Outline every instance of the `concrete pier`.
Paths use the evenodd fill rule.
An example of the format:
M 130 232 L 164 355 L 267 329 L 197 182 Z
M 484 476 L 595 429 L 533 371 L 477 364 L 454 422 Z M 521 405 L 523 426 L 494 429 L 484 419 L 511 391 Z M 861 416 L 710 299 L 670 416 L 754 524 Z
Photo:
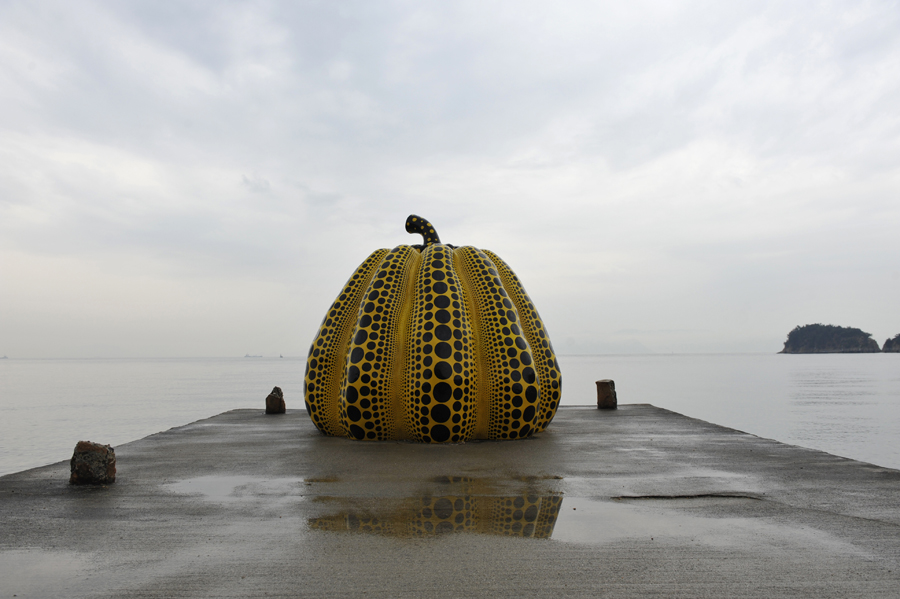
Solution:
M 647 405 L 620 405 L 618 410 L 562 407 L 548 430 L 528 440 L 435 446 L 404 443 L 367 443 L 320 436 L 302 410 L 268 418 L 262 410 L 236 410 L 116 447 L 117 483 L 95 487 L 70 486 L 68 461 L 0 478 L 0 597 L 816 597 L 900 597 L 900 472 L 752 436 Z

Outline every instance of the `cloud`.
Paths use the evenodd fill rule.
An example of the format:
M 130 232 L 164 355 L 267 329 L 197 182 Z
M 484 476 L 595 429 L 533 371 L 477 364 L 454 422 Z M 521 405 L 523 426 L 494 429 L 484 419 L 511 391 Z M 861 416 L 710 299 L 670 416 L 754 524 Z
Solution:
M 0 233 L 5 299 L 27 322 L 64 322 L 71 315 L 61 301 L 36 305 L 23 300 L 42 288 L 24 267 L 86 273 L 97 293 L 81 303 L 102 305 L 105 294 L 135 314 L 152 315 L 127 324 L 130 343 L 110 342 L 122 332 L 91 307 L 99 344 L 121 347 L 126 354 L 183 355 L 180 345 L 151 333 L 180 306 L 197 306 L 195 298 L 243 297 L 247 288 L 268 289 L 268 300 L 235 304 L 197 332 L 191 353 L 220 355 L 222 329 L 260 330 L 277 353 L 302 353 L 331 297 L 372 248 L 417 242 L 401 229 L 408 213 L 421 213 L 437 225 L 444 241 L 493 248 L 519 272 L 564 351 L 593 352 L 625 347 L 667 352 L 779 347 L 785 331 L 810 319 L 866 328 L 880 337 L 900 332 L 900 318 L 885 298 L 897 296 L 900 262 L 892 244 L 900 218 L 900 13 L 892 2 L 787 5 L 770 3 L 642 2 L 611 6 L 587 2 L 515 2 L 183 3 L 97 2 L 6 3 L 0 10 Z M 62 334 L 46 352 L 77 353 L 77 342 Z M 28 331 L 17 327 L 0 352 L 14 355 Z M 149 291 L 123 295 L 123 284 Z M 294 329 L 283 327 L 284 314 L 293 314 Z M 143 275 L 159 283 L 140 287 Z M 643 331 L 624 339 L 621 329 Z

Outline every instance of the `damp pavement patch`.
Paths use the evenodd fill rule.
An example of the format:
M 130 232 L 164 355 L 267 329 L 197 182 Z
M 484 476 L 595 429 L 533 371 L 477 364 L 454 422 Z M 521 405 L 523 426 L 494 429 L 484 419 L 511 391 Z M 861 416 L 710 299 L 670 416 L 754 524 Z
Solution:
M 646 405 L 622 405 L 615 411 L 563 406 L 547 431 L 527 440 L 432 446 L 400 442 L 367 443 L 321 436 L 301 410 L 274 417 L 257 410 L 236 410 L 116 447 L 117 483 L 93 488 L 68 485 L 68 461 L 0 477 L 0 597 L 308 597 L 341 596 L 388 597 L 898 597 L 900 577 L 900 472 L 761 438 Z

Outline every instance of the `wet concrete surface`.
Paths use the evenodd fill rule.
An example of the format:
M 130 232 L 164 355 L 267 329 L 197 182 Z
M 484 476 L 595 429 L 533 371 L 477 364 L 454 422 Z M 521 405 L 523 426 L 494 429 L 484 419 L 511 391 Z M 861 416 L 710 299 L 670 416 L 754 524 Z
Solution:
M 431 446 L 395 442 L 367 443 L 320 436 L 302 410 L 267 416 L 260 410 L 236 410 L 117 447 L 117 483 L 104 487 L 69 487 L 67 461 L 0 478 L 0 597 L 533 597 L 900 597 L 900 471 L 787 445 L 678 415 L 649 405 L 623 405 L 616 411 L 563 407 L 548 430 L 528 440 Z

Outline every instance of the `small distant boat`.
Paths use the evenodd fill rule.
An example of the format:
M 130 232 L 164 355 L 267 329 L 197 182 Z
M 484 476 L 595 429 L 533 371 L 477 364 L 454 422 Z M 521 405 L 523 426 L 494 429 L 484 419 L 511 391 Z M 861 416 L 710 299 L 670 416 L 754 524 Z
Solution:
M 248 358 L 260 358 L 263 356 L 259 355 L 253 355 L 247 354 L 243 357 Z
M 279 358 L 283 358 L 283 354 L 282 356 L 280 353 Z

